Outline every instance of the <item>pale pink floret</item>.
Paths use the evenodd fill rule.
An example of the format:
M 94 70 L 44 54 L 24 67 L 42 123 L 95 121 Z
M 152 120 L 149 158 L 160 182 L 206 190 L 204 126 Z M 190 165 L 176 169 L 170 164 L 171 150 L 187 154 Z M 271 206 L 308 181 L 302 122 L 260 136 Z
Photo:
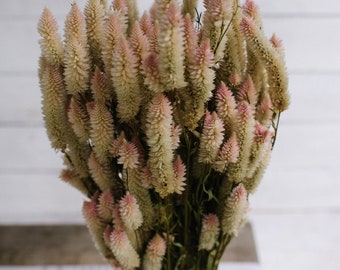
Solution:
M 110 238 L 110 247 L 115 257 L 123 268 L 124 269 L 134 269 L 140 266 L 140 259 L 138 254 L 133 247 L 126 233 L 122 230 L 118 229 L 114 229 L 111 233 Z
M 219 148 L 223 141 L 224 133 L 224 128 L 223 123 L 219 117 L 217 116 L 216 112 L 211 113 L 207 110 L 205 117 L 203 129 L 200 141 L 199 156 L 199 162 L 206 163 L 213 163 L 218 155 Z
M 243 224 L 245 220 L 249 207 L 248 202 L 248 198 L 247 192 L 243 184 L 241 183 L 233 189 L 231 193 L 227 199 L 222 219 L 222 229 L 224 234 L 237 235 L 239 229 Z
M 243 16 L 243 17 L 240 24 L 240 30 L 247 36 L 253 36 L 257 31 L 257 26 L 255 22 L 252 18 L 245 16 Z
M 121 218 L 126 228 L 133 230 L 137 229 L 142 225 L 143 221 L 143 216 L 139 208 L 139 205 L 137 204 L 137 200 L 134 196 L 129 193 L 127 193 L 119 202 L 119 210 Z
M 202 221 L 202 225 L 199 242 L 199 250 L 211 250 L 216 243 L 217 238 L 220 230 L 220 223 L 218 217 L 214 214 L 206 214 L 208 215 L 204 215 Z
M 185 181 L 186 168 L 179 155 L 178 155 L 174 162 L 173 168 L 174 166 L 175 180 L 175 193 L 180 194 L 184 191 Z
M 104 190 L 100 195 L 98 200 L 99 202 L 97 207 L 98 215 L 100 218 L 107 222 L 111 222 L 112 220 L 112 214 L 114 206 L 114 198 L 110 190 Z
M 162 261 L 166 251 L 166 242 L 163 237 L 162 237 L 158 234 L 156 234 L 150 241 L 147 246 L 146 252 L 143 258 L 143 269 L 154 270 L 161 270 L 162 266 Z
M 255 3 L 254 1 L 250 0 L 246 0 L 242 8 L 244 14 L 245 14 L 249 16 L 254 18 L 258 18 L 259 16 L 259 11 L 258 7 Z
M 219 153 L 219 155 L 217 159 L 219 161 L 224 161 L 228 163 L 230 162 L 234 163 L 237 161 L 239 154 L 240 149 L 237 141 L 237 137 L 235 132 L 233 132 L 231 137 L 224 143 Z
M 119 149 L 119 153 L 118 164 L 122 164 L 125 169 L 129 168 L 130 169 L 135 169 L 138 167 L 139 163 L 139 155 L 138 150 L 134 143 L 128 142 L 123 144 L 122 144 L 120 148 Z
M 254 134 L 255 134 L 254 140 L 258 143 L 262 143 L 269 142 L 273 136 L 274 134 L 275 133 L 266 127 L 257 122 L 256 121 L 255 128 Z
M 148 245 L 148 250 L 153 254 L 157 256 L 164 256 L 166 251 L 166 243 L 164 239 L 158 234 L 151 239 Z
M 125 143 L 125 137 L 123 133 L 121 133 L 119 137 L 113 140 L 111 144 L 109 149 L 109 153 L 114 157 L 118 157 L 119 153 L 119 148 L 120 150 L 121 145 Z
M 257 102 L 257 98 L 258 98 L 254 83 L 250 76 L 242 83 L 242 84 L 237 95 L 237 99 L 240 101 L 246 101 L 252 105 L 255 106 Z

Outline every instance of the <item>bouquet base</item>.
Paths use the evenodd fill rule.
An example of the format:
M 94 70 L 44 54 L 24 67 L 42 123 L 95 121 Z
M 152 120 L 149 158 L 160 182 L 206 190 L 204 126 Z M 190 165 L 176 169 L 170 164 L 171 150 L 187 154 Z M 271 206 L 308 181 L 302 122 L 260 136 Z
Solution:
M 82 225 L 16 225 L 9 226 L 0 226 L 0 269 L 21 270 L 40 270 L 40 267 L 45 270 L 92 270 L 96 269 L 101 270 L 108 270 L 110 269 L 95 248 L 86 227 Z M 251 224 L 247 223 L 240 232 L 238 236 L 234 238 L 228 246 L 224 254 L 220 264 L 219 270 L 259 270 L 258 259 Z M 52 266 L 50 268 L 45 266 Z

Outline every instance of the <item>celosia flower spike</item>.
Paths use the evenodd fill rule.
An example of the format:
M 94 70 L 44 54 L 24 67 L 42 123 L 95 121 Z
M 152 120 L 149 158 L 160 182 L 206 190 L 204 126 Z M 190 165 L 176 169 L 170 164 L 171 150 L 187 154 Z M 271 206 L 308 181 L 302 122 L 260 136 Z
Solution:
M 135 0 L 126 0 L 127 8 L 128 14 L 127 12 L 128 18 L 128 26 L 127 33 L 130 34 L 131 34 L 133 27 L 138 20 L 139 16 L 138 8 L 137 5 L 137 1 Z
M 100 222 L 100 220 L 98 216 L 96 203 L 92 200 L 90 201 L 85 201 L 83 204 L 83 214 L 86 221 L 87 226 L 95 244 L 97 248 L 104 256 L 108 256 L 111 253 L 108 247 L 107 247 L 103 238 L 104 229 L 104 225 Z
M 140 210 L 139 206 L 135 197 L 129 193 L 127 193 L 119 202 L 119 210 L 121 218 L 126 228 L 130 230 L 136 230 L 142 225 L 143 221 L 143 216 Z
M 90 78 L 89 77 L 90 63 L 88 53 L 86 47 L 79 42 L 76 38 L 70 37 L 66 44 L 64 64 L 65 64 L 65 68 L 64 72 L 66 88 L 69 94 L 74 95 L 79 94 L 77 93 L 82 93 L 88 90 L 89 82 Z
M 98 201 L 97 209 L 98 215 L 102 220 L 108 223 L 112 221 L 113 212 L 114 206 L 114 198 L 110 190 L 104 190 L 100 195 Z
M 163 15 L 159 18 L 160 30 L 158 42 L 159 44 L 159 60 L 160 76 L 164 91 L 168 90 L 172 90 L 185 87 L 187 84 L 184 75 L 184 53 L 185 48 L 184 43 L 184 30 L 183 19 L 178 6 L 177 2 L 171 2 L 169 7 Z
M 86 27 L 85 19 L 83 14 L 80 10 L 76 2 L 73 2 L 72 5 L 71 10 L 68 14 L 65 23 L 65 27 L 64 31 L 66 43 L 72 40 L 73 39 L 77 40 L 80 45 L 80 47 L 86 48 L 87 44 Z
M 267 95 L 266 94 L 256 109 L 256 120 L 260 122 L 263 126 L 270 126 L 271 124 L 272 119 L 273 115 L 272 103 L 269 96 Z
M 189 64 L 194 62 L 195 55 L 195 51 L 197 47 L 198 41 L 198 34 L 196 30 L 192 21 L 192 19 L 188 13 L 184 18 L 184 22 L 185 42 L 185 56 L 186 66 L 190 65 Z
M 179 147 L 180 143 L 180 136 L 182 132 L 182 130 L 180 126 L 181 125 L 175 125 L 175 124 L 173 121 L 172 128 L 172 149 L 175 150 Z
M 175 184 L 174 190 L 175 188 L 175 193 L 180 194 L 186 189 L 184 188 L 186 184 L 185 181 L 186 180 L 185 176 L 186 172 L 186 168 L 181 159 L 179 155 L 178 155 L 174 162 L 173 169 L 174 167 L 175 181 L 174 180 Z
M 89 195 L 89 191 L 88 190 L 79 176 L 75 171 L 68 169 L 63 169 L 61 172 L 60 177 L 63 181 L 69 184 L 77 189 L 85 195 L 87 196 Z
M 168 99 L 162 94 L 158 94 L 152 99 L 146 118 L 146 129 L 147 143 L 149 147 L 149 161 L 150 169 L 155 179 L 155 188 L 162 198 L 175 191 L 174 186 L 173 157 L 172 144 L 172 127 L 173 123 L 172 116 L 172 107 Z
M 231 163 L 235 163 L 237 160 L 239 156 L 239 151 L 240 151 L 237 140 L 236 134 L 234 131 L 231 136 L 222 146 L 215 163 L 214 166 L 215 170 L 222 172 L 225 170 L 227 165 L 231 162 Z
M 49 9 L 45 8 L 40 19 L 38 26 L 38 31 L 42 38 L 39 41 L 41 47 L 42 55 L 48 62 L 48 63 L 52 65 L 57 66 L 61 65 L 63 58 L 64 51 L 63 46 L 60 35 L 57 33 L 58 29 L 58 26 L 55 19 Z
M 161 270 L 162 268 L 162 263 L 166 250 L 166 242 L 163 237 L 162 237 L 158 234 L 156 234 L 149 242 L 147 246 L 146 252 L 143 258 L 143 269 L 154 270 Z
M 259 12 L 259 8 L 253 0 L 246 0 L 243 6 L 242 7 L 243 14 L 249 17 L 250 17 L 255 20 L 257 25 L 261 26 L 262 24 L 262 20 Z
M 158 48 L 159 50 L 157 38 L 158 37 L 159 29 L 158 24 L 156 25 L 152 22 L 147 12 L 144 12 L 144 13 L 140 20 L 140 26 L 142 30 L 148 39 L 149 41 L 149 46 L 150 52 L 154 53 L 158 53 Z
M 253 82 L 250 76 L 248 76 L 248 78 L 244 81 L 240 87 L 239 92 L 238 90 L 237 97 L 238 101 L 245 101 L 252 105 L 254 108 L 257 104 L 258 98 L 258 94 L 256 90 Z
M 255 125 L 254 114 L 253 110 L 249 103 L 242 101 L 236 106 L 237 112 L 237 122 L 235 131 L 237 136 L 237 140 L 239 147 L 239 156 L 237 162 L 229 164 L 227 173 L 229 178 L 231 181 L 240 182 L 244 180 L 247 173 L 247 169 L 249 162 L 250 151 L 252 144 L 254 136 L 254 129 Z
M 94 153 L 92 152 L 88 161 L 88 164 L 89 170 L 94 181 L 102 191 L 104 191 L 111 188 L 116 185 L 113 174 L 110 167 L 106 164 L 101 164 L 97 159 Z
M 139 163 L 139 155 L 137 147 L 131 142 L 128 142 L 121 144 L 118 154 L 119 156 L 118 160 L 118 164 L 122 164 L 124 169 L 135 169 L 138 167 Z
M 117 97 L 118 104 L 117 105 L 117 110 L 118 116 L 122 122 L 128 122 L 134 118 L 138 114 L 141 103 L 142 98 L 139 85 L 137 69 L 137 60 L 133 53 L 127 40 L 122 36 L 114 52 L 112 62 L 113 60 L 114 65 L 111 70 L 112 81 Z
M 272 138 L 274 134 L 274 132 L 263 126 L 259 123 L 257 122 L 255 126 L 254 137 L 254 142 L 251 150 L 250 163 L 248 167 L 247 179 L 248 178 L 252 178 L 259 165 L 266 155 L 268 151 L 270 151 L 272 147 Z
M 72 126 L 74 132 L 78 138 L 80 142 L 85 143 L 86 143 L 90 136 L 90 134 L 89 117 L 87 113 L 76 100 L 72 97 L 69 105 L 68 114 L 68 119 Z
M 118 12 L 114 12 L 109 15 L 104 28 L 104 32 L 103 45 L 102 52 L 103 56 L 102 57 L 104 62 L 106 74 L 110 79 L 111 77 L 111 69 L 113 65 L 113 53 L 115 49 L 119 39 L 120 39 L 121 35 L 123 35 L 123 23 L 121 17 L 121 16 Z
M 190 130 L 194 130 L 197 126 L 198 121 L 201 119 L 204 114 L 206 102 L 211 98 L 213 89 L 215 88 L 214 82 L 215 76 L 215 72 L 212 68 L 213 62 L 213 54 L 211 50 L 209 41 L 205 41 L 196 49 L 193 61 L 189 64 L 188 69 L 190 81 L 189 93 L 191 102 L 187 101 L 186 107 L 186 111 L 185 124 Z
M 98 102 L 93 104 L 93 108 L 89 110 L 91 127 L 90 134 L 91 140 L 93 145 L 93 149 L 96 154 L 97 158 L 102 162 L 107 161 L 109 152 L 109 147 L 113 139 L 114 129 L 113 118 L 110 112 L 104 104 Z
M 225 47 L 227 40 L 226 29 L 231 18 L 232 14 L 231 10 L 233 1 L 227 0 L 214 0 L 210 1 L 204 1 L 204 5 L 206 9 L 203 16 L 203 26 L 202 30 L 203 34 L 203 40 L 209 39 L 213 50 L 215 53 L 215 62 L 217 62 L 223 58 L 224 54 Z
M 120 136 L 112 141 L 109 148 L 109 152 L 112 156 L 113 157 L 118 157 L 119 155 L 119 150 L 122 145 L 122 144 L 126 143 L 126 141 L 125 137 L 123 133 L 121 133 Z
M 134 269 L 139 267 L 140 265 L 140 259 L 138 254 L 134 248 L 133 247 L 126 233 L 123 231 L 119 229 L 114 229 L 111 234 L 110 239 L 110 247 L 115 257 L 116 258 L 123 269 Z
M 104 35 L 105 15 L 105 10 L 103 5 L 101 4 L 101 0 L 89 0 L 85 8 L 85 12 L 86 30 L 87 34 L 90 53 L 92 59 L 92 63 L 96 65 L 102 66 L 102 48 Z
M 159 64 L 159 62 L 156 54 L 152 53 L 151 52 L 146 58 L 143 63 L 143 69 L 145 76 L 145 82 L 144 80 L 145 85 L 147 85 L 149 89 L 155 93 L 160 93 L 164 91 L 163 85 L 162 85 L 160 77 Z
M 280 40 L 274 33 L 270 39 L 270 41 L 272 45 L 276 50 L 276 52 L 277 50 L 283 59 L 285 55 L 283 46 L 282 41 L 283 40 Z
M 45 125 L 49 139 L 53 148 L 59 150 L 64 150 L 66 149 L 68 130 L 69 126 L 68 125 L 67 114 L 65 110 L 66 104 L 66 92 L 64 88 L 63 79 L 60 69 L 52 66 L 48 66 L 42 73 L 42 78 L 40 82 L 42 93 L 42 111 L 44 118 Z
M 147 37 L 143 32 L 139 23 L 135 21 L 134 27 L 133 27 L 130 39 L 131 47 L 132 48 L 137 59 L 139 75 L 141 71 L 143 63 L 145 59 L 149 53 L 149 41 Z
M 200 140 L 200 144 L 198 157 L 198 161 L 202 163 L 213 164 L 218 154 L 221 145 L 223 141 L 224 134 L 224 130 L 223 123 L 219 117 L 217 116 L 216 112 L 211 113 L 207 110 L 205 117 L 203 129 Z
M 199 245 L 198 249 L 201 250 L 205 250 L 209 251 L 213 248 L 216 243 L 220 230 L 220 223 L 218 217 L 214 214 L 208 214 L 203 216 L 202 222 L 201 233 L 200 231 Z
M 215 73 L 212 68 L 213 64 L 213 58 L 214 54 L 211 50 L 209 41 L 205 41 L 196 49 L 195 54 L 195 63 L 191 66 L 189 66 L 190 72 L 189 74 L 190 76 L 192 87 L 194 88 L 194 92 L 199 92 L 195 98 L 200 99 L 204 102 L 208 101 L 212 95 L 212 91 L 216 85 L 214 85 Z
M 99 67 L 96 67 L 91 80 L 91 89 L 93 94 L 94 100 L 97 103 L 105 104 L 109 104 L 111 100 L 111 94 L 108 87 L 106 74 L 100 71 Z
M 225 84 L 226 83 L 222 82 L 217 91 L 216 99 L 217 103 L 217 108 L 216 110 L 218 115 L 223 122 L 226 130 L 226 136 L 230 136 L 232 131 L 235 130 L 236 114 L 236 102 L 232 92 Z
M 248 209 L 248 205 L 247 192 L 243 184 L 241 183 L 233 189 L 231 193 L 227 199 L 223 211 L 222 220 L 221 222 L 223 234 L 233 235 L 237 235 L 239 228 L 243 225 Z
M 249 17 L 243 16 L 241 23 L 241 30 L 244 34 L 246 38 L 247 42 L 252 49 L 254 53 L 261 61 L 265 66 L 268 73 L 269 94 L 271 98 L 273 105 L 274 109 L 279 111 L 283 111 L 287 109 L 289 105 L 289 95 L 287 90 L 288 86 L 288 82 L 287 73 L 283 60 L 280 55 L 273 47 L 270 42 L 265 37 L 263 32 L 258 25 L 256 25 L 255 21 Z

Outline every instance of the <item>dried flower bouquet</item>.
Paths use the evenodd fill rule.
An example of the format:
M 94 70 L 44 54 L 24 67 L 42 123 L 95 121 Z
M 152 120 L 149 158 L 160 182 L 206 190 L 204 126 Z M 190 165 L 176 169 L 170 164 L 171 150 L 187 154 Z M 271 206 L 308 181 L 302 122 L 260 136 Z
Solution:
M 83 212 L 89 230 L 98 249 L 110 264 L 125 269 L 216 269 L 226 246 L 245 221 L 248 209 L 248 196 L 254 192 L 264 174 L 276 137 L 280 114 L 289 106 L 288 83 L 281 41 L 275 36 L 268 40 L 264 34 L 258 8 L 252 0 L 247 0 L 242 8 L 237 0 L 204 0 L 204 14 L 199 14 L 196 9 L 197 1 L 184 0 L 182 4 L 169 0 L 156 0 L 149 13 L 144 13 L 139 19 L 135 0 L 114 0 L 110 5 L 104 0 L 89 0 L 83 14 L 74 2 L 65 22 L 64 40 L 60 37 L 55 19 L 46 7 L 38 24 L 41 50 L 39 74 L 42 97 L 42 108 L 46 129 L 53 148 L 61 152 L 64 157 L 65 168 L 61 173 L 61 179 L 83 192 L 90 200 L 83 203 Z

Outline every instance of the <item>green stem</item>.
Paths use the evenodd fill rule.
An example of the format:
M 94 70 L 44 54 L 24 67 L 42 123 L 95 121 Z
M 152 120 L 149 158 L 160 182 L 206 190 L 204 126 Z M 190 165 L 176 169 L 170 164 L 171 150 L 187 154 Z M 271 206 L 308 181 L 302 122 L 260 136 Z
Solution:
M 216 44 L 216 46 L 214 50 L 214 54 L 216 54 L 217 50 L 220 45 L 220 42 L 221 44 L 223 38 L 226 34 L 230 27 L 234 18 L 236 15 L 238 11 L 239 7 L 237 4 L 237 1 L 235 1 L 236 5 L 236 7 L 228 24 L 226 28 L 220 35 L 218 40 Z M 224 24 L 222 24 L 221 29 L 222 31 L 224 27 Z
M 171 209 L 169 209 L 170 205 L 170 200 L 168 195 L 165 199 L 166 207 L 165 206 L 166 222 L 166 234 L 167 252 L 167 269 L 170 270 L 171 268 L 171 254 L 170 249 L 171 245 L 170 240 L 170 214 Z
M 273 126 L 275 133 L 272 144 L 272 148 L 273 150 L 276 141 L 279 127 L 281 112 L 279 111 L 277 118 L 276 124 L 274 123 L 273 122 Z
M 187 133 L 185 133 L 185 137 L 187 148 L 187 160 L 186 164 L 187 168 L 186 169 L 187 185 L 184 192 L 184 197 L 185 197 L 184 201 L 185 207 L 185 211 L 184 216 L 185 214 L 184 225 L 184 246 L 186 251 L 188 247 L 189 238 L 188 240 L 189 230 L 189 192 L 190 186 L 189 182 L 190 178 L 190 163 L 191 147 L 191 143 Z

